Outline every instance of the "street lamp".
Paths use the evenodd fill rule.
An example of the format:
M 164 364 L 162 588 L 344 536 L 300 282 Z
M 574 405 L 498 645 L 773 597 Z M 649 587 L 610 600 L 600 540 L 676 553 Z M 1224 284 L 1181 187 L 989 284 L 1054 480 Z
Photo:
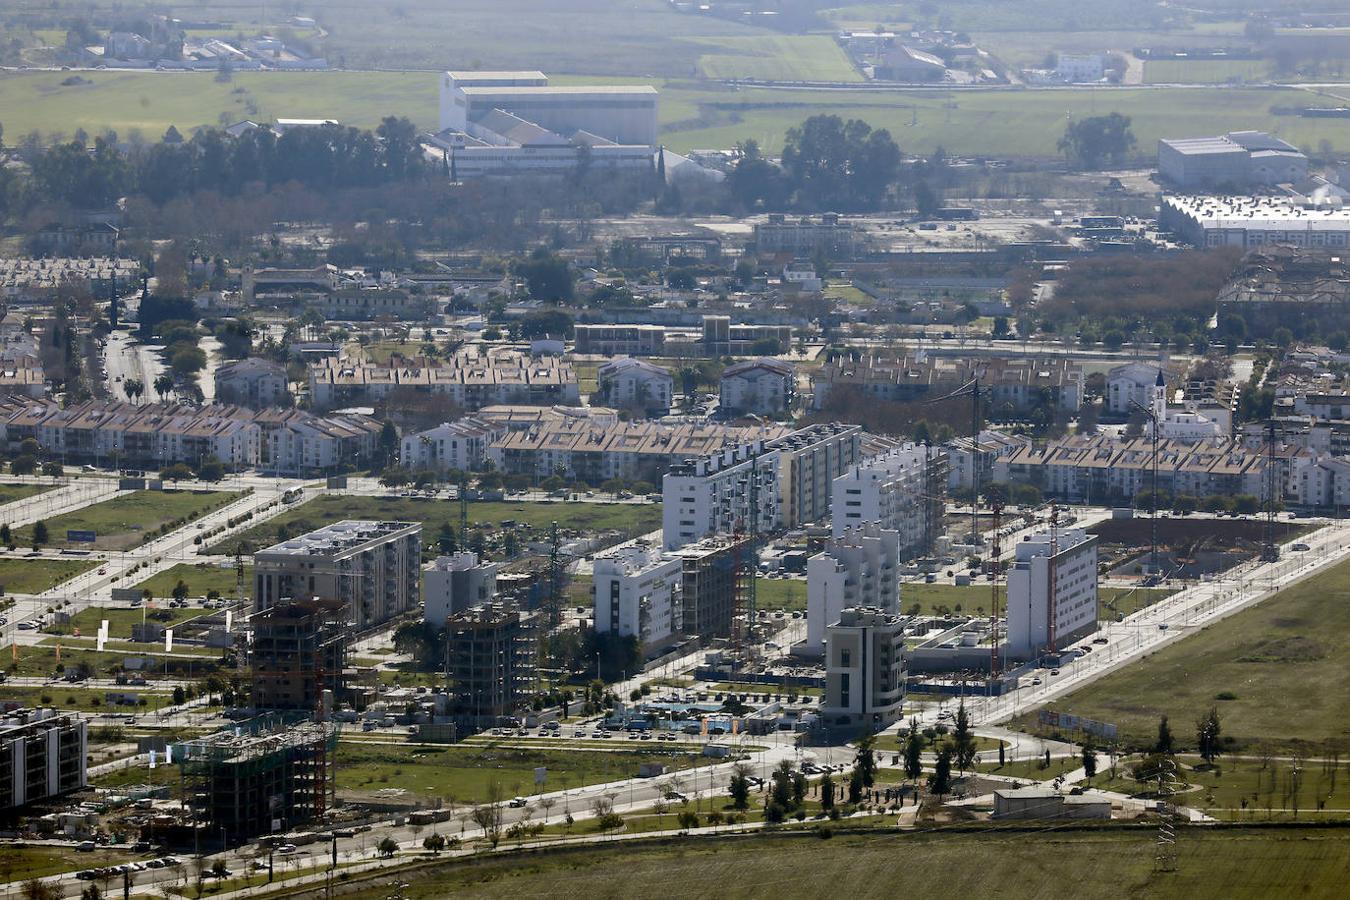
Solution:
M 1155 412 L 1134 400 L 1130 400 L 1131 406 L 1143 413 L 1151 421 L 1151 468 L 1152 480 L 1150 504 L 1151 534 L 1151 542 L 1149 562 L 1149 567 L 1157 570 L 1157 514 L 1158 492 L 1158 448 L 1159 422 Z

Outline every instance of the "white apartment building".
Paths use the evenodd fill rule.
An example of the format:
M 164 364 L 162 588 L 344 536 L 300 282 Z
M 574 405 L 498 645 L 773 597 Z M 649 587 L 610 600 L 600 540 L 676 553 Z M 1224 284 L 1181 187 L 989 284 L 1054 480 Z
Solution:
M 834 423 L 812 425 L 767 442 L 756 441 L 689 461 L 670 470 L 663 478 L 663 525 L 665 549 L 672 550 L 711 535 L 758 531 L 762 533 L 823 520 L 829 514 L 832 481 L 861 458 L 861 427 Z M 752 507 L 758 510 L 752 522 Z
M 806 645 L 804 655 L 816 656 L 823 653 L 827 628 L 838 621 L 842 610 L 857 607 L 870 607 L 892 614 L 899 613 L 899 595 L 900 535 L 873 522 L 849 529 L 842 535 L 827 542 L 823 551 L 810 558 L 807 564 L 808 596 Z
M 21 709 L 0 717 L 0 773 L 0 810 L 10 811 L 37 801 L 53 801 L 56 797 L 87 787 L 88 721 L 78 714 L 48 709 L 29 710 Z
M 662 416 L 669 413 L 672 403 L 674 380 L 669 370 L 637 359 L 626 357 L 613 360 L 600 366 L 597 375 L 599 390 L 605 404 L 614 408 L 638 410 L 649 416 Z
M 1158 379 L 1169 377 L 1171 373 L 1162 366 L 1150 363 L 1133 362 L 1110 369 L 1106 378 L 1105 410 L 1114 415 L 1127 416 L 1133 412 L 1135 403 L 1147 409 L 1152 404 Z
M 1017 544 L 1014 563 L 1007 573 L 1006 654 L 1012 660 L 1028 660 L 1036 657 L 1051 647 L 1061 649 L 1098 629 L 1098 562 L 1097 537 L 1079 529 L 1061 531 L 1052 539 L 1051 532 L 1043 532 Z
M 733 364 L 724 370 L 719 383 L 719 405 L 722 412 L 738 415 L 752 414 L 775 415 L 791 408 L 796 398 L 796 370 L 792 364 L 773 359 L 762 358 Z
M 284 599 L 320 598 L 340 601 L 348 607 L 348 620 L 357 631 L 380 624 L 414 608 L 420 593 L 421 523 L 344 520 L 277 544 L 255 553 L 255 611 L 264 611 Z
M 907 558 L 926 554 L 928 535 L 937 533 L 941 512 L 941 495 L 946 479 L 944 454 L 942 450 L 915 444 L 906 444 L 886 453 L 860 461 L 834 480 L 832 487 L 832 535 L 838 540 L 850 530 L 867 523 L 880 523 L 880 527 L 898 532 L 901 552 Z
M 947 485 L 949 490 L 969 490 L 973 488 L 977 474 L 980 485 L 986 485 L 994 481 L 994 468 L 997 461 L 1012 455 L 1032 443 L 1029 437 L 987 430 L 981 432 L 976 440 L 969 437 L 955 438 L 944 447 L 947 467 Z
M 904 619 L 877 609 L 844 609 L 839 620 L 827 629 L 825 648 L 826 686 L 820 713 L 827 728 L 835 730 L 867 730 L 875 732 L 896 722 L 902 714 L 906 687 L 907 666 L 904 656 Z
M 599 633 L 615 633 L 639 638 L 644 649 L 658 648 L 680 633 L 683 613 L 682 589 L 684 561 L 680 556 L 667 556 L 656 546 L 641 542 L 596 554 L 594 559 L 593 578 L 595 630 Z
M 475 552 L 463 551 L 451 555 L 441 556 L 423 568 L 422 575 L 424 610 L 424 621 L 436 627 L 442 627 L 451 616 L 492 600 L 496 596 L 499 564 L 480 560 Z
M 469 471 L 481 468 L 488 457 L 488 449 L 492 442 L 506 435 L 509 431 L 507 426 L 479 416 L 469 416 L 456 421 L 444 423 L 426 431 L 405 435 L 401 440 L 399 462 L 405 468 L 443 472 L 454 469 Z

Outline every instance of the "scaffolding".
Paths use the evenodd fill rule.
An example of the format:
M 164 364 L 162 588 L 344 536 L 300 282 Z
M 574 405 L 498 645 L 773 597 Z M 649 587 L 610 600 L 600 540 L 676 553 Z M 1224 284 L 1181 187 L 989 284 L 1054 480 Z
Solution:
M 338 727 L 327 722 L 293 722 L 284 717 L 261 717 L 222 732 L 174 745 L 172 751 L 179 767 L 184 807 L 191 811 L 195 827 L 211 835 L 220 834 L 225 843 L 240 843 L 258 835 L 284 831 L 323 819 L 334 798 L 335 785 L 331 770 L 338 740 Z
M 326 690 L 336 699 L 342 695 L 347 641 L 346 604 L 330 599 L 310 598 L 301 600 L 284 600 L 252 617 L 253 640 L 250 655 L 253 706 L 265 710 L 307 710 L 320 714 Z

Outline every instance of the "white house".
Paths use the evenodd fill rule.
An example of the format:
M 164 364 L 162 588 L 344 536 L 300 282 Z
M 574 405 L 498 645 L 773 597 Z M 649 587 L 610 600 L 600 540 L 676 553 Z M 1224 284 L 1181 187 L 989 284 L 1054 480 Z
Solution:
M 617 408 L 640 410 L 650 416 L 666 415 L 670 410 L 674 384 L 674 378 L 667 369 L 636 359 L 624 357 L 607 362 L 598 369 L 598 381 L 601 395 L 607 405 Z
M 739 415 L 750 414 L 775 415 L 791 408 L 795 399 L 796 370 L 792 364 L 773 359 L 762 358 L 733 364 L 724 370 L 720 380 L 720 408 L 727 413 Z

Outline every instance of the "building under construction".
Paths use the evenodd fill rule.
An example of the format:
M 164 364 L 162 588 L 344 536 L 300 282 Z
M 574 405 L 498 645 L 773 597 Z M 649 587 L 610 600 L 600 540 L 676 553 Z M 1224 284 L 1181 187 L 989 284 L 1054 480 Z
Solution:
M 539 614 L 487 602 L 452 616 L 446 623 L 446 673 L 456 713 L 470 720 L 474 727 L 487 727 L 498 717 L 512 714 L 522 706 L 535 688 Z
M 333 770 L 337 740 L 336 725 L 319 722 L 286 723 L 279 718 L 259 718 L 215 734 L 171 746 L 171 752 L 181 771 L 184 803 L 192 812 L 194 825 L 203 837 L 235 845 L 261 834 L 282 832 L 320 820 L 333 805 L 335 782 Z
M 752 551 L 753 541 L 749 538 L 712 537 L 673 550 L 670 555 L 683 559 L 682 592 L 682 632 L 706 643 L 716 638 L 733 638 L 737 616 L 747 616 L 751 586 L 745 573 L 752 577 L 755 564 Z
M 335 701 L 342 696 L 347 639 L 345 603 L 328 599 L 283 600 L 251 617 L 253 640 L 250 654 L 252 705 L 258 710 L 317 710 L 327 690 Z

